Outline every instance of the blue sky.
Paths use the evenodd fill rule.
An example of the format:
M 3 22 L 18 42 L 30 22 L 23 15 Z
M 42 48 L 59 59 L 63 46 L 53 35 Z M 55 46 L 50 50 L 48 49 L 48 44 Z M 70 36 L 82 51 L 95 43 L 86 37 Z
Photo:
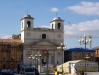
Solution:
M 79 39 L 83 39 L 81 38 L 75 38 L 77 37 L 85 35 L 83 34 L 89 35 L 89 34 L 93 37 L 92 40 L 92 46 L 93 48 L 99 46 L 99 4 L 98 0 L 0 0 L 0 37 L 2 38 L 6 38 L 12 35 L 13 34 L 20 34 L 20 19 L 27 13 L 26 11 L 28 10 L 28 14 L 35 18 L 34 23 L 34 27 L 40 27 L 44 26 L 49 27 L 50 25 L 50 23 L 49 23 L 56 15 L 57 12 L 59 14 L 57 15 L 66 21 L 64 23 L 65 27 L 65 40 L 64 42 L 67 47 L 67 48 L 78 47 L 82 47 L 85 45 L 80 45 L 78 42 Z M 89 47 L 89 45 L 86 46 Z M 70 38 L 67 37 L 69 36 Z M 96 38 L 97 36 L 98 38 Z M 73 37 L 70 37 L 71 36 Z

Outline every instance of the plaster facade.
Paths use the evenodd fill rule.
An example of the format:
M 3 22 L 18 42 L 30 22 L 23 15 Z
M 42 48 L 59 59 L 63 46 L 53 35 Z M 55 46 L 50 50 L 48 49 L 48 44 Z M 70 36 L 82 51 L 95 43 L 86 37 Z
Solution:
M 75 60 L 80 60 L 85 59 L 85 49 L 83 48 L 70 48 L 72 49 L 68 49 L 64 51 L 64 62 Z M 91 49 L 86 49 L 86 60 L 91 61 L 95 61 L 95 50 Z M 68 59 L 68 57 L 69 57 L 69 58 Z
M 19 40 L 17 39 L 18 40 L 12 39 L 0 39 L 0 70 L 5 69 L 16 69 L 18 65 L 19 64 L 20 64 L 21 59 L 22 61 L 22 55 L 23 57 L 22 52 L 23 48 L 20 38 Z
M 85 71 L 85 60 L 77 60 L 73 61 L 69 61 L 63 64 L 63 72 L 65 73 L 76 74 L 76 73 L 81 71 Z M 98 63 L 90 61 L 86 61 L 86 72 L 98 72 Z M 62 67 L 62 65 L 58 65 L 60 66 L 57 66 L 57 70 L 60 71 Z
M 24 16 L 21 20 L 21 39 L 24 44 L 23 53 L 23 59 L 24 65 L 30 65 L 34 66 L 38 64 L 41 65 L 43 65 L 42 61 L 44 59 L 43 55 L 44 56 L 42 52 L 44 50 L 48 50 L 48 58 L 46 58 L 46 60 L 48 59 L 48 64 L 50 64 L 54 66 L 58 65 L 62 63 L 63 63 L 62 58 L 64 56 L 64 52 L 63 51 L 59 51 L 57 51 L 57 47 L 61 45 L 61 43 L 64 43 L 64 19 L 63 21 L 60 17 L 56 16 L 50 23 L 50 28 L 40 27 L 35 28 L 34 25 L 34 18 L 27 14 L 27 15 Z M 37 61 L 33 59 L 32 60 L 28 58 L 30 57 L 28 56 L 32 55 L 34 58 L 36 53 L 37 55 L 38 51 L 41 55 L 41 56 L 38 62 L 39 63 L 33 63 Z M 45 64 L 44 65 L 47 65 L 47 63 Z M 62 52 L 63 52 L 63 56 L 62 53 Z M 53 59 L 53 64 L 52 62 Z

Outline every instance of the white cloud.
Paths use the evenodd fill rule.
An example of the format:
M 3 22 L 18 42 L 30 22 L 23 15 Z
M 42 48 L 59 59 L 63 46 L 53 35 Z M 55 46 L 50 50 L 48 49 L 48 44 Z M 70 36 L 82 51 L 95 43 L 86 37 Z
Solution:
M 91 21 L 81 22 L 77 24 L 72 24 L 66 25 L 64 26 L 65 36 L 83 36 L 84 34 L 89 35 L 89 34 L 93 36 L 99 36 L 99 20 L 93 20 Z M 12 35 L 5 35 L 5 37 L 2 33 L 0 36 L 0 38 L 8 38 Z M 48 25 L 43 25 L 38 27 L 42 28 L 50 28 L 50 26 Z
M 83 34 L 90 35 L 88 34 L 96 36 L 98 35 L 99 37 L 99 20 L 94 20 L 92 21 L 81 22 L 77 24 L 67 25 L 66 24 L 64 29 L 65 31 L 65 36 L 73 36 L 76 35 L 74 36 L 81 35 L 85 35 Z
M 0 35 L 0 38 L 6 39 L 11 37 L 11 35 L 7 35 L 3 36 L 5 35 Z
M 54 7 L 49 9 L 51 10 L 49 11 L 54 12 L 58 12 L 60 10 L 58 8 Z
M 71 10 L 75 13 L 89 15 L 99 15 L 99 2 L 84 2 L 84 1 L 76 5 L 67 7 L 66 9 Z
M 83 34 L 90 35 L 88 34 L 95 36 L 99 36 L 99 20 L 93 20 L 91 21 L 81 22 L 77 24 L 73 24 L 69 23 L 69 25 L 66 25 L 64 26 L 65 36 L 80 36 L 85 35 Z M 42 28 L 50 28 L 50 26 L 46 25 L 43 25 L 38 27 Z

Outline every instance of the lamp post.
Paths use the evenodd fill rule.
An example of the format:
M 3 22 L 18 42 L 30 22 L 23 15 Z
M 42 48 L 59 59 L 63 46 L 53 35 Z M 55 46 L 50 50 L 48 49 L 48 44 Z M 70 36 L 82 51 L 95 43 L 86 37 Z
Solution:
M 85 35 L 84 34 L 84 39 L 79 40 L 80 45 L 81 44 L 84 44 L 85 46 L 85 73 L 86 71 L 86 44 L 91 43 L 93 41 L 91 39 L 87 40 L 86 41 L 87 36 Z M 86 75 L 86 73 L 84 74 Z
M 57 46 L 57 49 L 62 51 L 62 75 L 63 73 L 63 68 L 64 58 L 64 54 L 63 53 L 66 48 L 64 44 L 62 42 L 61 44 L 58 48 Z
M 49 56 L 49 49 L 47 49 L 47 55 L 46 53 L 47 57 L 47 75 L 49 74 L 48 70 L 48 66 L 49 58 L 48 60 Z
M 34 55 L 30 55 L 29 57 L 31 60 L 31 67 L 33 64 L 32 63 L 32 59 L 36 58 L 32 56 Z
M 40 60 L 40 63 L 39 63 L 40 64 L 40 71 L 41 71 L 41 56 L 42 56 L 39 52 L 35 56 L 37 61 L 37 68 L 38 68 L 38 60 Z M 40 59 L 39 58 L 40 58 Z

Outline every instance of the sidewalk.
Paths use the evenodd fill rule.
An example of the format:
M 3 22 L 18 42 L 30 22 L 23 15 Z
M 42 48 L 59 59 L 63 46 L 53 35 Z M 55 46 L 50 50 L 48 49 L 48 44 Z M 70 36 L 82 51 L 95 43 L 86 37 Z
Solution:
M 63 74 L 66 75 L 79 75 L 77 74 Z
M 76 74 L 64 74 L 67 75 L 78 75 Z

